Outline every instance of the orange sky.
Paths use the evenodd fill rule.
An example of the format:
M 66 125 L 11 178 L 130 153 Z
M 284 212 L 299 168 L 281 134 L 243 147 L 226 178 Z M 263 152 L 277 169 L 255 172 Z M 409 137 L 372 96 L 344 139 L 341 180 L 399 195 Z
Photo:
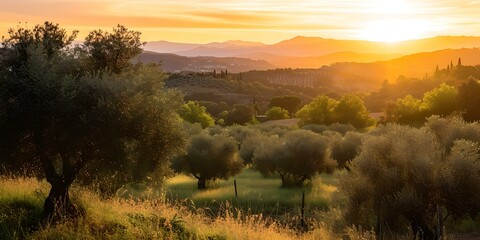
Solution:
M 480 35 L 480 0 L 305 0 L 261 0 L 253 1 L 241 0 L 84 0 L 0 0 L 0 36 L 5 35 L 8 28 L 16 26 L 20 21 L 22 26 L 31 26 L 46 20 L 55 22 L 70 30 L 79 29 L 81 39 L 91 30 L 99 28 L 109 29 L 119 23 L 143 33 L 142 39 L 146 41 L 161 40 L 181 42 L 202 43 L 237 39 L 273 43 L 299 35 L 344 39 L 363 39 L 377 41 L 394 41 L 443 35 L 466 35 L 473 36 Z

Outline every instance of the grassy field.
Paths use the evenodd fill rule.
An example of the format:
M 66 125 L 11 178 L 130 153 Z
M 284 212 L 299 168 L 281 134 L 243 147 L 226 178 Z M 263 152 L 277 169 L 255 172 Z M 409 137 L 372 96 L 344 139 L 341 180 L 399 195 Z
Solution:
M 195 212 L 180 204 L 167 203 L 161 199 L 138 201 L 116 198 L 108 200 L 102 200 L 95 194 L 79 187 L 73 187 L 71 191 L 72 201 L 85 212 L 79 219 L 66 221 L 55 225 L 42 224 L 40 218 L 45 197 L 48 192 L 49 186 L 46 182 L 33 179 L 14 179 L 0 178 L 0 239 L 206 239 L 210 240 L 219 239 L 343 239 L 357 239 L 362 236 L 371 236 L 370 232 L 360 232 L 353 228 L 349 228 L 340 234 L 336 234 L 323 223 L 314 223 L 308 233 L 302 233 L 279 225 L 262 215 L 248 214 L 242 211 L 228 210 L 213 218 L 205 214 L 205 209 L 199 208 Z M 180 180 L 176 178 L 170 185 Z
M 273 176 L 266 178 L 262 176 L 259 172 L 252 169 L 247 168 L 234 178 L 210 182 L 207 190 L 197 190 L 197 182 L 195 178 L 184 175 L 178 175 L 166 182 L 165 193 L 168 199 L 189 199 L 198 207 L 207 207 L 214 210 L 226 202 L 229 202 L 232 206 L 254 214 L 261 213 L 277 218 L 286 214 L 299 214 L 301 205 L 302 193 L 305 192 L 305 207 L 308 213 L 320 210 L 328 210 L 332 202 L 338 202 L 341 197 L 337 187 L 338 177 L 329 175 L 320 175 L 315 177 L 311 183 L 301 188 L 285 188 L 281 187 L 281 179 L 277 176 Z M 238 197 L 235 196 L 234 179 L 236 179 Z
M 371 231 L 360 230 L 354 227 L 348 227 L 342 224 L 340 208 L 331 207 L 328 211 L 312 209 L 317 207 L 323 208 L 326 203 L 336 206 L 335 199 L 341 197 L 334 187 L 339 176 L 320 176 L 315 179 L 314 187 L 306 187 L 307 213 L 318 214 L 308 222 L 309 228 L 307 233 L 291 227 L 298 223 L 298 208 L 289 209 L 293 217 L 285 223 L 275 220 L 267 213 L 263 214 L 241 209 L 251 203 L 259 212 L 265 205 L 265 209 L 272 209 L 268 204 L 276 204 L 280 206 L 298 206 L 300 189 L 288 189 L 280 188 L 280 181 L 275 178 L 264 179 L 253 170 L 247 170 L 237 177 L 239 184 L 239 200 L 231 201 L 235 197 L 231 186 L 232 180 L 215 182 L 208 191 L 195 191 L 195 180 L 185 176 L 176 176 L 167 185 L 171 195 L 176 191 L 177 197 L 192 197 L 192 199 L 174 202 L 163 197 L 155 198 L 151 194 L 149 199 L 139 200 L 115 197 L 107 200 L 99 198 L 97 194 L 78 186 L 73 186 L 71 190 L 72 200 L 83 213 L 79 218 L 52 225 L 42 223 L 41 216 L 44 201 L 50 186 L 44 181 L 28 178 L 0 178 L 0 239 L 199 239 L 203 240 L 238 239 L 267 239 L 271 240 L 282 239 L 353 239 L 375 239 L 375 234 Z M 479 223 L 469 220 L 450 229 L 448 239 L 477 239 L 478 235 L 470 234 L 462 234 L 462 232 L 472 233 Z M 223 199 L 224 207 L 214 214 L 211 208 L 187 206 L 186 201 L 196 206 L 209 201 L 219 202 L 216 198 Z M 409 239 L 413 237 L 407 234 L 402 236 L 394 235 L 395 239 Z M 235 204 L 242 208 L 235 208 Z

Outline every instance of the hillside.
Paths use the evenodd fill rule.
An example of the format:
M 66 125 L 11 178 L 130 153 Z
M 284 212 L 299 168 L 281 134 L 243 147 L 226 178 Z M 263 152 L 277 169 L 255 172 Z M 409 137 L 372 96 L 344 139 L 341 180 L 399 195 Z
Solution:
M 165 81 L 166 88 L 175 88 L 181 91 L 185 94 L 185 100 L 207 101 L 217 103 L 224 102 L 229 106 L 233 106 L 239 104 L 252 106 L 256 102 L 261 110 L 265 111 L 271 99 L 276 96 L 294 95 L 302 99 L 302 103 L 308 103 L 316 96 L 320 94 L 326 94 L 334 97 L 339 96 L 327 88 L 318 86 L 314 88 L 310 87 L 292 86 L 287 87 L 277 84 L 271 84 L 265 81 L 235 80 L 237 76 L 232 73 L 225 78 L 215 78 L 211 76 L 198 73 L 193 73 L 187 74 L 184 73 L 180 74 L 171 74 Z
M 410 77 L 422 77 L 426 74 L 431 75 L 437 66 L 441 68 L 445 68 L 452 63 L 456 65 L 459 58 L 461 59 L 463 65 L 480 65 L 480 48 L 464 48 L 462 49 L 448 49 L 431 52 L 424 52 L 401 57 L 393 60 L 374 63 L 372 64 L 381 65 L 386 70 L 387 78 L 392 80 L 396 79 L 400 75 L 404 75 Z
M 432 38 L 405 41 L 393 43 L 376 42 L 356 40 L 345 40 L 329 39 L 317 37 L 305 37 L 299 36 L 297 37 L 269 45 L 257 42 L 237 41 L 215 42 L 204 44 L 175 43 L 164 41 L 149 42 L 144 48 L 147 51 L 161 53 L 171 53 L 182 56 L 191 57 L 205 56 L 214 57 L 229 57 L 249 58 L 255 60 L 262 60 L 266 61 L 275 67 L 294 68 L 317 68 L 322 66 L 340 62 L 359 62 L 364 63 L 371 62 L 386 61 L 398 58 L 405 55 L 409 55 L 424 52 L 433 52 L 447 49 L 480 48 L 480 37 L 454 36 L 440 36 Z M 198 66 L 194 62 L 193 69 L 209 69 L 209 67 L 202 66 Z M 260 66 L 256 68 L 245 67 L 240 69 L 253 69 L 258 70 L 265 69 Z M 193 68 L 186 66 L 175 69 L 177 70 L 185 68 L 190 70 Z M 412 73 L 416 75 L 420 72 L 424 73 L 424 67 L 417 72 Z M 168 58 L 163 55 L 163 59 Z
M 216 42 L 205 44 L 198 44 L 176 43 L 164 41 L 149 42 L 144 49 L 148 51 L 152 51 L 162 53 L 172 53 L 183 56 L 193 57 L 200 56 L 223 57 L 244 57 L 259 60 L 265 60 L 271 63 L 277 67 L 314 68 L 338 62 L 368 62 L 385 61 L 405 55 L 413 54 L 421 52 L 431 52 L 446 49 L 455 49 L 480 47 L 480 37 L 456 36 L 441 36 L 430 38 L 390 43 L 355 40 L 347 40 L 329 39 L 317 37 L 305 37 L 300 36 L 286 40 L 270 45 L 257 42 L 233 41 L 222 42 L 220 43 Z
M 262 70 L 274 68 L 274 66 L 263 60 L 253 60 L 245 58 L 230 57 L 226 58 L 212 57 L 187 57 L 169 53 L 157 53 L 148 51 L 144 51 L 136 60 L 145 63 L 157 63 L 161 62 L 165 71 L 170 72 L 180 72 L 184 71 L 191 72 L 211 72 L 214 70 L 218 71 L 227 70 L 232 73 L 253 70 Z
M 402 55 L 396 54 L 370 54 L 366 53 L 344 52 L 335 52 L 337 53 L 328 54 L 323 56 L 309 57 L 282 57 L 269 55 L 265 55 L 264 59 L 276 66 L 286 68 L 317 68 L 322 66 L 340 62 L 368 62 L 385 61 L 397 58 Z M 252 59 L 256 59 L 260 56 L 254 57 L 253 55 Z
M 280 69 L 261 71 L 252 71 L 242 74 L 244 81 L 258 81 L 267 84 L 281 84 L 291 86 L 303 86 L 316 88 L 321 87 L 330 89 L 338 93 L 353 92 L 367 92 L 378 89 L 384 81 L 395 82 L 401 76 L 420 78 L 433 75 L 437 65 L 441 68 L 445 68 L 452 63 L 456 65 L 459 58 L 461 59 L 463 65 L 480 65 L 480 48 L 463 49 L 451 49 L 413 54 L 387 61 L 381 61 L 368 63 L 352 62 L 340 62 L 319 68 L 305 69 Z

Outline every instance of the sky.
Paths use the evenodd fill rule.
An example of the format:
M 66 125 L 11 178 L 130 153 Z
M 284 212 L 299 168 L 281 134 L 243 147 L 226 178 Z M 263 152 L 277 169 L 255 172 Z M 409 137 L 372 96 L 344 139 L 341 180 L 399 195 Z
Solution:
M 298 36 L 311 36 L 341 39 L 361 39 L 365 40 L 391 42 L 444 35 L 459 35 L 476 36 L 480 35 L 480 0 L 305 0 L 133 0 L 0 0 L 0 36 L 6 36 L 8 28 L 19 26 L 28 27 L 47 21 L 58 23 L 68 30 L 80 30 L 79 40 L 85 37 L 89 31 L 96 29 L 110 30 L 119 23 L 142 33 L 142 40 L 147 41 L 164 40 L 178 42 L 198 43 L 217 42 L 232 40 L 257 41 L 270 44 Z

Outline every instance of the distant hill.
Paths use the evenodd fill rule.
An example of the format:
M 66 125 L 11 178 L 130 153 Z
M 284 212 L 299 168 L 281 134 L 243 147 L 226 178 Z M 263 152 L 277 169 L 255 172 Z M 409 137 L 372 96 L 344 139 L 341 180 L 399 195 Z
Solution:
M 187 57 L 169 53 L 165 54 L 148 51 L 144 51 L 136 60 L 145 63 L 150 63 L 154 62 L 157 63 L 161 62 L 165 71 L 172 72 L 190 71 L 191 72 L 209 72 L 215 70 L 219 71 L 226 70 L 233 73 L 254 70 L 264 70 L 274 68 L 274 66 L 263 60 L 253 60 L 245 58 L 227 57 L 229 58 L 209 57 Z
M 393 60 L 374 63 L 375 64 L 383 66 L 389 79 L 396 79 L 400 74 L 408 77 L 421 77 L 427 74 L 431 75 L 437 66 L 441 68 L 445 68 L 451 63 L 455 65 L 460 57 L 463 65 L 480 65 L 480 48 L 464 48 L 462 49 L 448 49 L 431 52 L 423 52 L 401 57 Z
M 227 57 L 236 56 L 230 52 L 236 52 L 243 49 L 248 48 L 253 48 L 263 46 L 265 46 L 265 44 L 258 42 L 253 42 L 237 40 L 232 40 L 224 42 L 214 42 L 206 44 L 177 43 L 165 41 L 157 41 L 149 42 L 144 46 L 144 50 L 156 52 L 161 53 L 175 53 L 179 55 L 186 56 L 206 56 Z
M 394 43 L 387 43 L 356 40 L 345 40 L 329 39 L 317 37 L 305 37 L 299 36 L 297 37 L 269 45 L 257 42 L 236 41 L 218 42 L 203 44 L 174 43 L 164 41 L 150 42 L 145 46 L 145 50 L 163 53 L 172 53 L 183 56 L 193 57 L 200 56 L 223 57 L 234 57 L 249 58 L 257 60 L 265 60 L 277 67 L 308 68 L 314 68 L 338 62 L 369 62 L 384 61 L 400 57 L 400 56 L 413 54 L 421 52 L 431 52 L 446 49 L 477 48 L 480 47 L 480 37 L 456 36 L 442 36 L 416 40 L 412 40 Z
M 450 36 L 441 36 L 430 38 L 415 40 L 411 40 L 394 43 L 375 42 L 356 40 L 344 40 L 328 39 L 316 37 L 300 37 L 302 36 L 286 40 L 267 47 L 268 49 L 267 53 L 274 53 L 278 55 L 303 57 L 308 56 L 320 56 L 337 52 L 350 52 L 374 54 L 401 54 L 403 55 L 421 52 L 427 52 L 445 49 L 452 49 L 465 48 L 480 47 L 480 37 Z
M 398 54 L 369 54 L 365 53 L 345 52 L 336 52 L 328 55 L 313 57 L 284 57 L 267 55 L 264 59 L 276 66 L 286 68 L 317 68 L 325 65 L 329 65 L 333 63 L 344 62 L 361 62 L 365 63 L 367 62 L 384 61 L 394 59 L 402 56 Z
M 182 51 L 186 51 L 200 46 L 200 44 L 179 43 L 170 42 L 166 41 L 151 41 L 153 42 L 148 42 L 144 47 L 145 52 L 146 51 L 151 51 L 159 53 L 172 53 Z
M 419 78 L 433 75 L 437 65 L 440 69 L 445 68 L 452 63 L 455 65 L 460 57 L 463 65 L 480 65 L 480 48 L 465 48 L 463 49 L 450 49 L 431 52 L 420 53 L 404 56 L 391 60 L 366 63 L 356 62 L 340 62 L 319 68 L 303 69 L 280 69 L 261 71 L 252 71 L 242 74 L 244 79 L 252 82 L 257 81 L 270 84 L 275 84 L 310 87 L 315 88 L 327 88 L 338 93 L 355 92 L 368 92 L 378 89 L 386 79 L 392 84 L 401 76 Z

